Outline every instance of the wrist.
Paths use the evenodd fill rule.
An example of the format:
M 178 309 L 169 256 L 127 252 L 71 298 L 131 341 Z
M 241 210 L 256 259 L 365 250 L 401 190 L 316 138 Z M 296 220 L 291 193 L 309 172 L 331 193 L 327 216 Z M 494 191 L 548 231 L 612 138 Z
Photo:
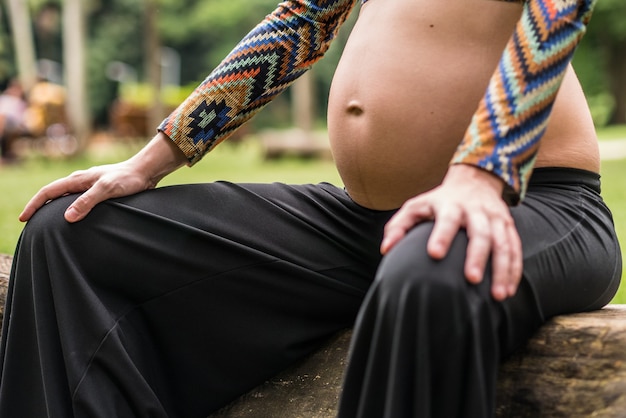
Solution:
M 498 194 L 502 196 L 506 185 L 503 179 L 502 179 L 495 174 L 482 168 L 473 165 L 465 164 L 454 164 L 449 167 L 443 182 L 454 181 L 460 181 L 476 183 L 494 190 Z
M 134 170 L 145 176 L 151 187 L 155 187 L 161 179 L 182 166 L 188 161 L 183 152 L 163 133 L 159 131 L 145 147 L 127 161 L 134 166 Z

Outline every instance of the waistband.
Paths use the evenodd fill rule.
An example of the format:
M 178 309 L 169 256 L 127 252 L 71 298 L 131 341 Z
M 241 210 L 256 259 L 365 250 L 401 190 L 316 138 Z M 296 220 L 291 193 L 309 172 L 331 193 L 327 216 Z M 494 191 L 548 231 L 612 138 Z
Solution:
M 600 178 L 600 174 L 590 171 L 581 169 L 565 167 L 540 167 L 534 169 L 529 182 L 529 187 L 536 185 L 561 184 L 574 184 L 587 186 L 595 192 L 600 193 L 601 185 Z

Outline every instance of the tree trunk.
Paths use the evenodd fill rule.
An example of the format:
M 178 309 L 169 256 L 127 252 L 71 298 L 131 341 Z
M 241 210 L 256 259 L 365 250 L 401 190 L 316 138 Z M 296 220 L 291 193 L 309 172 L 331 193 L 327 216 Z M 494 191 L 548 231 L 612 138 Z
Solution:
M 18 76 L 22 85 L 26 91 L 30 89 L 35 82 L 37 75 L 35 49 L 31 21 L 27 7 L 27 2 L 20 0 L 8 0 L 9 19 L 12 32 L 12 36 L 16 58 Z
M 65 0 L 63 6 L 63 48 L 67 96 L 66 108 L 71 129 L 77 140 L 79 150 L 84 150 L 88 144 L 91 128 L 89 105 L 87 97 L 86 84 L 85 45 L 85 19 L 83 5 L 83 0 Z
M 608 69 L 609 81 L 615 102 L 615 108 L 610 123 L 613 124 L 626 124 L 626 42 L 616 43 L 612 46 L 611 51 L 608 55 L 609 63 Z
M 310 134 L 313 128 L 314 115 L 313 82 L 313 77 L 311 71 L 307 71 L 291 86 L 292 96 L 292 109 L 295 126 L 308 136 Z
M 153 99 L 150 107 L 148 110 L 148 132 L 156 133 L 157 126 L 161 123 L 165 116 L 162 100 L 162 84 L 161 45 L 157 25 L 158 10 L 155 0 L 146 0 L 145 5 L 145 28 L 144 33 L 146 56 L 146 66 L 149 84 L 153 93 Z

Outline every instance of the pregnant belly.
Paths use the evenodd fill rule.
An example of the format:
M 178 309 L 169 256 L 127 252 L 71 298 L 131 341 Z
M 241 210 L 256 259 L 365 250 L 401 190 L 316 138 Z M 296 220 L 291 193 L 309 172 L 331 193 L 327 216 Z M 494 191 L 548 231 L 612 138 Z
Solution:
M 334 77 L 329 104 L 328 125 L 333 155 L 347 190 L 357 203 L 374 209 L 391 209 L 399 206 L 407 199 L 439 184 L 455 149 L 460 142 L 521 11 L 518 5 L 483 0 L 467 1 L 394 0 L 392 8 L 387 1 L 372 0 L 364 6 L 346 47 Z M 480 4 L 483 9 L 479 16 L 468 18 L 468 4 Z M 487 27 L 484 19 L 494 19 L 494 24 Z

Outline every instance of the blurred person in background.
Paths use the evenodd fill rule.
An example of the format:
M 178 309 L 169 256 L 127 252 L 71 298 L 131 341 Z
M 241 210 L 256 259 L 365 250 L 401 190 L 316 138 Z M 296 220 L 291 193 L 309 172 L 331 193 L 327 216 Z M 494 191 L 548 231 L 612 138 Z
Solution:
M 13 78 L 0 96 L 0 154 L 2 163 L 7 163 L 14 162 L 16 158 L 13 148 L 14 141 L 21 136 L 28 135 L 30 131 L 27 126 L 25 116 L 28 105 L 26 101 L 24 92 L 20 82 Z

